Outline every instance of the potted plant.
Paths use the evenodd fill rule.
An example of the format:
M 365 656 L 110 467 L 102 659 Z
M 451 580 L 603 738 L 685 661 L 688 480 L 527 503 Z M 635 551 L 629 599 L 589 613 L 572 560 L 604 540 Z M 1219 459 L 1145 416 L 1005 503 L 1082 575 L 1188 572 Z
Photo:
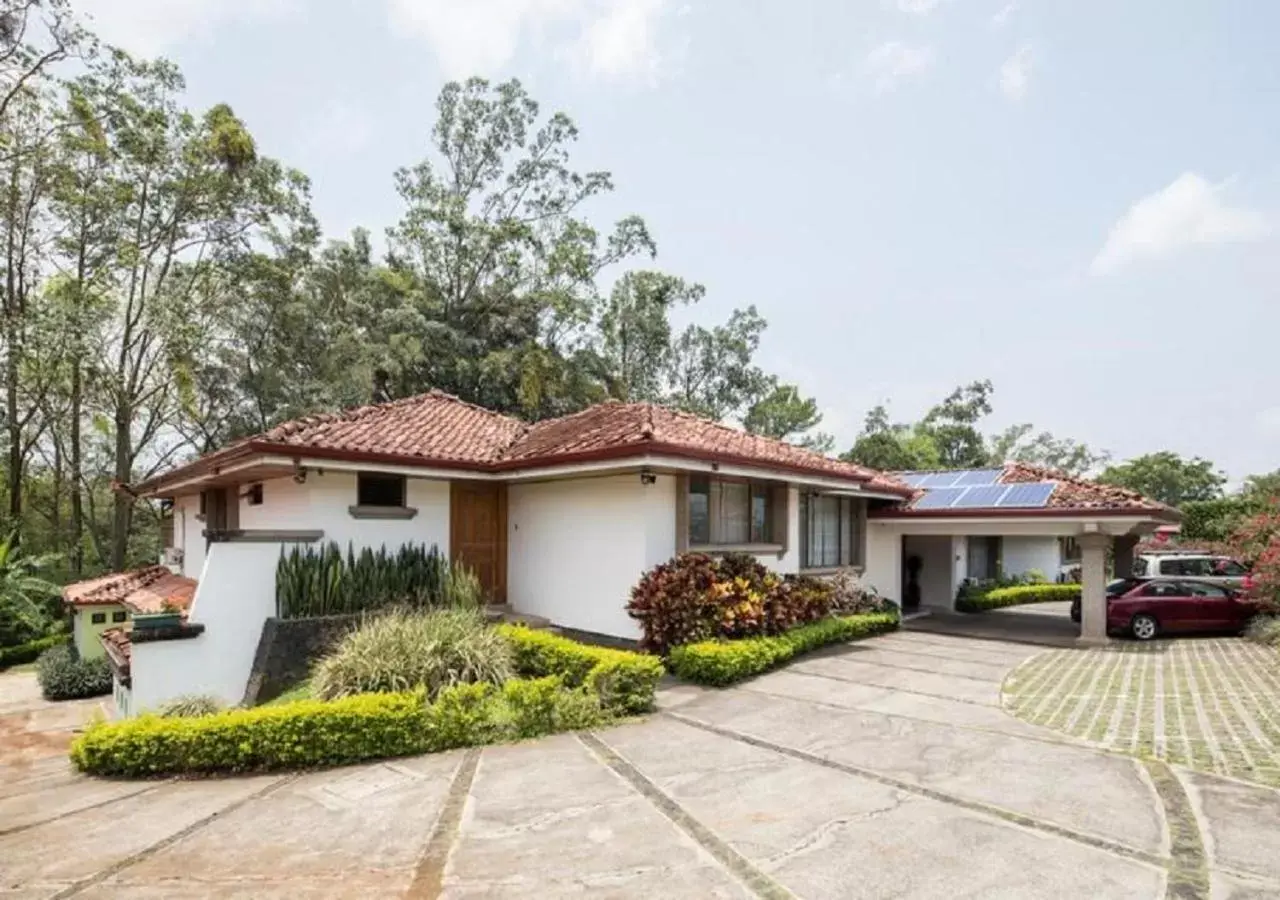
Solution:
M 181 609 L 170 601 L 166 600 L 162 605 L 160 612 L 136 614 L 132 616 L 133 630 L 149 630 L 175 627 L 180 625 L 183 620 L 183 614 Z

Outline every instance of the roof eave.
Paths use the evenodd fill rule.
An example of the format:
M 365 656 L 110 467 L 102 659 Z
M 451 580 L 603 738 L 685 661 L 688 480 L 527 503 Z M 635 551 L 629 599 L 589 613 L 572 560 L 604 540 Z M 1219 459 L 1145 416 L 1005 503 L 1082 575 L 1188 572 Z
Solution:
M 1180 521 L 1181 515 L 1174 509 L 1158 510 L 1140 507 L 1119 508 L 1059 507 L 1040 508 L 976 509 L 941 509 L 915 510 L 907 508 L 888 508 L 871 513 L 870 518 L 893 519 L 1005 518 L 1071 518 L 1078 519 L 1104 517 L 1109 518 L 1139 518 L 1151 521 Z

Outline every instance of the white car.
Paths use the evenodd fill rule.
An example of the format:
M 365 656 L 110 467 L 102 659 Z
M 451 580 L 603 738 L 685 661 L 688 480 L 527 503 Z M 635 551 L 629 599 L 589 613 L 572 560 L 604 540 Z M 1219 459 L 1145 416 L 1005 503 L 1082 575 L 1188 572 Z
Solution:
M 1242 587 L 1250 575 L 1248 568 L 1238 561 L 1229 557 L 1205 553 L 1181 552 L 1164 553 L 1145 553 L 1135 557 L 1132 575 L 1139 577 L 1193 578 L 1232 587 Z

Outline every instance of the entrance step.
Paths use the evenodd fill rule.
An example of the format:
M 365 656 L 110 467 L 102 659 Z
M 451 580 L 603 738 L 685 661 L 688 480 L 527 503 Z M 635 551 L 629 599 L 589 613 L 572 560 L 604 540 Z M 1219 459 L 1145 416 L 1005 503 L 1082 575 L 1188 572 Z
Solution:
M 499 623 L 520 624 L 533 629 L 555 631 L 550 620 L 544 617 L 514 611 L 509 604 L 489 604 L 485 606 L 484 613 L 486 620 L 492 623 Z

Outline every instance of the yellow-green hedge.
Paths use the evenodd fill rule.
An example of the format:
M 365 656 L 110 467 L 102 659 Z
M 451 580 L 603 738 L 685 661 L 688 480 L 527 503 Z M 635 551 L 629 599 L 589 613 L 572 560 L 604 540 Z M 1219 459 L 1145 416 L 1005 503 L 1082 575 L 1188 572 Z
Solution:
M 1081 595 L 1081 585 L 1077 583 L 1058 584 L 1044 583 L 997 588 L 981 595 L 963 597 L 957 601 L 957 610 L 965 612 L 977 612 L 1011 606 L 1044 602 L 1078 600 Z
M 661 660 L 651 655 L 584 644 L 552 633 L 516 625 L 500 625 L 498 629 L 513 645 L 517 673 L 526 677 L 560 676 L 567 687 L 585 686 L 599 695 L 604 710 L 622 714 L 637 714 L 651 709 L 657 684 L 664 672 Z
M 777 636 L 727 640 L 705 641 L 673 648 L 668 661 L 673 673 L 688 680 L 715 686 L 725 686 L 760 673 L 785 662 L 797 655 L 822 646 L 891 631 L 898 626 L 899 619 L 897 613 L 874 613 L 828 619 L 791 629 Z
M 226 773 L 320 767 L 433 752 L 595 726 L 609 721 L 597 694 L 585 688 L 567 689 L 558 675 L 539 679 L 512 679 L 499 687 L 486 683 L 454 685 L 441 691 L 434 702 L 428 704 L 422 691 L 394 694 L 366 694 L 330 701 L 310 700 L 188 717 L 145 716 L 120 722 L 93 724 L 71 744 L 71 759 L 79 770 L 97 775 L 138 777 L 193 773 Z

